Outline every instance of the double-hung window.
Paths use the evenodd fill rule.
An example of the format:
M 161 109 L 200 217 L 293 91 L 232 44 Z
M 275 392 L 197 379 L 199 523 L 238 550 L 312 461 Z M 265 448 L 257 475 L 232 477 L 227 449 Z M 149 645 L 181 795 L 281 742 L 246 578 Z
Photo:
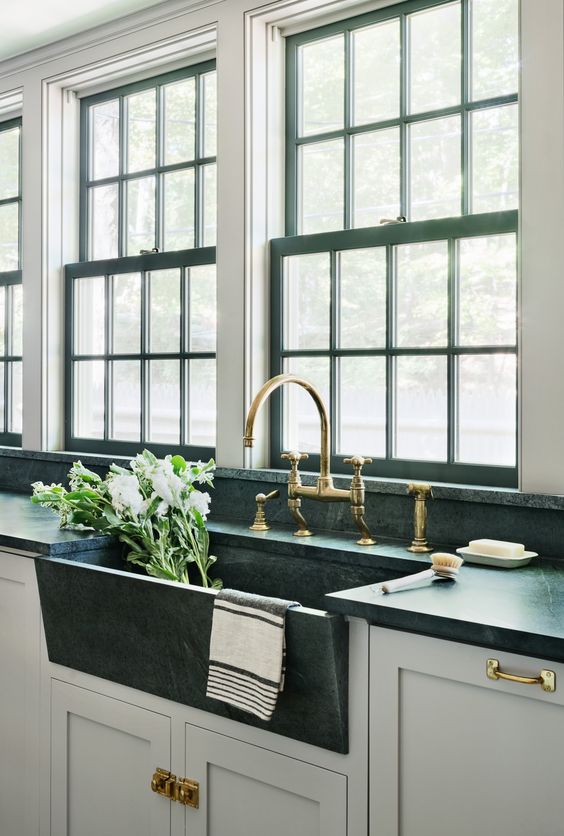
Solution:
M 272 241 L 272 373 L 290 371 L 315 383 L 330 405 L 332 424 L 332 463 L 335 471 L 343 470 L 342 457 L 356 453 L 374 458 L 367 471 L 375 475 L 510 486 L 516 484 L 517 340 L 518 72 L 518 0 L 414 0 L 287 38 L 286 237 Z M 307 395 L 296 387 L 286 387 L 274 402 L 271 448 L 276 462 L 281 449 L 311 450 L 314 467 L 319 443 L 317 418 Z
M 21 260 L 21 119 L 0 122 L 0 444 L 11 446 L 21 446 L 22 420 L 22 283 Z
M 215 236 L 216 232 L 216 63 L 208 62 L 82 99 L 81 106 L 81 262 L 66 267 L 66 449 L 129 455 L 146 446 L 161 454 L 171 449 L 184 449 L 192 458 L 212 455 L 215 446 L 216 326 Z

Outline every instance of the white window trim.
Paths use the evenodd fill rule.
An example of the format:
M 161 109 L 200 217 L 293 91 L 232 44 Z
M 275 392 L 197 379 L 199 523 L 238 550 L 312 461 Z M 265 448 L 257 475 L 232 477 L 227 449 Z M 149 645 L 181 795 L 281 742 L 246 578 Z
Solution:
M 268 239 L 281 231 L 282 181 L 281 126 L 283 122 L 283 41 L 281 35 L 381 6 L 385 3 L 321 2 L 317 0 L 283 0 L 265 7 L 256 0 L 228 0 L 188 4 L 183 0 L 173 1 L 0 64 L 0 108 L 11 94 L 23 95 L 24 296 L 24 447 L 30 450 L 58 449 L 61 437 L 62 296 L 60 266 L 73 249 L 66 239 L 74 239 L 72 201 L 60 163 L 74 142 L 63 112 L 72 112 L 78 104 L 62 100 L 62 89 L 77 89 L 76 74 L 98 63 L 174 40 L 205 27 L 218 29 L 217 51 L 219 112 L 218 301 L 220 328 L 218 344 L 218 461 L 225 466 L 242 466 L 244 461 L 241 440 L 245 411 L 255 391 L 268 375 Z M 564 226 L 564 9 L 561 0 L 521 0 L 521 145 L 522 149 L 521 258 L 522 288 L 520 466 L 520 489 L 530 492 L 564 493 L 562 416 L 564 412 L 564 376 L 561 369 L 564 352 L 564 330 L 561 325 L 564 302 L 564 246 L 561 233 Z M 267 444 L 253 458 L 254 465 L 267 462 Z

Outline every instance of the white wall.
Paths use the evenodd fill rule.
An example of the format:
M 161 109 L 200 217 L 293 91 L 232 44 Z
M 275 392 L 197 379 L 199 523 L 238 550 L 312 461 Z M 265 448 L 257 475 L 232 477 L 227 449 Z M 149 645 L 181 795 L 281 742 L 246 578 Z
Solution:
M 23 447 L 30 450 L 62 448 L 62 264 L 77 257 L 77 101 L 72 91 L 106 83 L 112 77 L 183 60 L 192 61 L 216 48 L 218 70 L 219 138 L 218 148 L 218 464 L 239 467 L 245 463 L 241 441 L 245 410 L 254 392 L 268 375 L 268 304 L 267 239 L 282 232 L 282 101 L 283 33 L 318 24 L 328 18 L 386 5 L 392 1 L 323 3 L 318 0 L 281 0 L 266 7 L 250 0 L 187 2 L 173 1 L 0 64 L 0 113 L 4 93 L 23 93 L 24 387 Z M 564 409 L 564 330 L 561 326 L 564 304 L 564 5 L 561 0 L 522 0 L 522 169 L 521 488 L 528 491 L 564 493 L 564 433 L 560 431 Z M 265 462 L 265 444 L 253 451 L 255 465 Z

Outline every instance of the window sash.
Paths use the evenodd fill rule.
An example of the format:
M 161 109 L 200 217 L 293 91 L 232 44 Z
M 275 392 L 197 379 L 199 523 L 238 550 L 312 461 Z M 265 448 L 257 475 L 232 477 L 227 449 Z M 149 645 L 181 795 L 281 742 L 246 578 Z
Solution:
M 337 251 L 476 237 L 517 232 L 517 210 L 382 226 L 275 239 L 271 241 L 271 375 L 284 372 L 284 361 L 290 357 L 328 357 L 330 364 L 331 451 L 331 466 L 334 473 L 349 471 L 343 464 L 344 455 L 335 454 L 337 434 L 336 412 L 337 400 L 336 357 L 387 357 L 386 458 L 377 458 L 364 468 L 367 475 L 396 478 L 415 478 L 515 488 L 517 484 L 517 468 L 455 462 L 455 419 L 456 397 L 454 375 L 455 358 L 467 355 L 517 354 L 517 346 L 459 346 L 454 344 L 452 326 L 454 311 L 452 295 L 449 290 L 449 338 L 447 346 L 436 348 L 401 348 L 391 344 L 391 313 L 388 309 L 387 347 L 375 349 L 345 349 L 336 346 L 335 308 L 333 304 L 330 348 L 317 350 L 285 349 L 283 344 L 284 324 L 284 258 L 288 256 L 324 252 L 330 253 L 333 266 Z M 448 461 L 409 461 L 391 457 L 393 446 L 393 394 L 390 373 L 392 357 L 413 356 L 446 356 L 448 366 Z M 283 443 L 283 391 L 277 390 L 271 398 L 271 466 L 278 466 Z M 319 469 L 319 455 L 309 454 L 308 468 Z M 335 273 L 332 267 L 332 300 L 335 300 Z M 453 265 L 449 270 L 449 287 L 452 287 Z M 370 449 L 350 452 L 371 455 Z M 388 302 L 391 296 L 388 279 Z
M 470 70 L 471 38 L 470 12 L 468 0 L 461 0 L 461 102 L 456 105 L 413 114 L 409 113 L 407 100 L 408 80 L 407 53 L 408 49 L 407 16 L 415 12 L 449 4 L 454 0 L 409 0 L 399 6 L 395 5 L 291 36 L 287 40 L 286 63 L 286 200 L 285 223 L 287 236 L 299 235 L 299 207 L 300 195 L 299 172 L 299 148 L 325 140 L 344 139 L 344 229 L 352 229 L 353 207 L 353 189 L 352 142 L 354 137 L 377 130 L 397 127 L 400 131 L 400 215 L 409 218 L 409 185 L 408 132 L 409 126 L 436 118 L 460 115 L 462 120 L 461 131 L 461 215 L 468 215 L 470 205 L 470 119 L 472 112 L 517 103 L 518 94 L 503 95 L 481 100 L 472 100 Z M 351 73 L 351 33 L 368 25 L 382 22 L 399 17 L 401 53 L 400 110 L 398 118 L 357 125 L 353 125 L 353 111 Z M 345 83 L 344 88 L 345 104 L 344 125 L 342 129 L 300 137 L 299 132 L 299 47 L 341 33 L 345 33 Z
M 217 68 L 215 59 L 145 80 L 129 84 L 82 99 L 80 134 L 81 138 L 80 167 L 80 232 L 79 257 L 81 261 L 88 261 L 91 243 L 90 238 L 90 224 L 89 191 L 94 186 L 118 185 L 118 257 L 135 257 L 126 255 L 127 235 L 126 198 L 127 182 L 151 176 L 155 177 L 155 247 L 163 251 L 163 212 L 164 206 L 162 181 L 165 174 L 175 172 L 193 170 L 195 176 L 194 203 L 195 247 L 203 247 L 204 227 L 203 218 L 204 166 L 216 163 L 216 156 L 204 157 L 203 116 L 201 77 Z M 167 165 L 161 164 L 161 154 L 164 131 L 164 124 L 161 91 L 163 86 L 192 77 L 196 79 L 195 150 L 194 159 Z M 125 150 L 127 143 L 127 122 L 124 103 L 126 96 L 156 88 L 156 165 L 148 169 L 129 173 L 125 171 Z M 91 133 L 89 129 L 89 114 L 91 106 L 115 99 L 119 100 L 120 127 L 119 142 L 119 175 L 97 179 L 89 179 L 89 169 L 91 150 Z
M 12 375 L 7 373 L 9 368 L 16 362 L 22 362 L 22 355 L 9 354 L 9 349 L 11 342 L 11 327 L 13 320 L 13 314 L 10 301 L 11 297 L 7 293 L 4 314 L 4 354 L 0 358 L 0 363 L 4 368 L 3 394 L 4 406 L 4 412 L 3 419 L 0 423 L 0 445 L 15 447 L 22 447 L 22 434 L 8 431 L 13 399 L 12 392 Z M 18 182 L 18 192 L 17 196 L 0 200 L 0 206 L 18 204 L 18 269 L 10 271 L 0 271 L 0 287 L 6 288 L 22 284 L 22 182 L 22 172 L 21 157 L 22 139 L 21 135 L 22 119 L 18 117 L 0 123 L 0 133 L 18 128 L 20 129 L 19 145 Z
M 179 351 L 162 353 L 148 350 L 149 315 L 146 302 L 141 309 L 141 349 L 135 353 L 120 354 L 110 351 L 109 322 L 111 318 L 110 293 L 105 293 L 105 343 L 103 352 L 96 354 L 76 354 L 74 350 L 75 341 L 74 318 L 74 280 L 84 278 L 104 277 L 107 286 L 110 276 L 131 273 L 150 273 L 161 270 L 186 268 L 216 264 L 216 247 L 195 249 L 70 264 L 65 267 L 65 449 L 75 451 L 128 456 L 146 448 L 161 456 L 173 450 L 182 451 L 191 458 L 209 459 L 216 452 L 214 447 L 185 444 L 187 414 L 184 406 L 187 402 L 188 383 L 184 371 L 187 361 L 194 360 L 216 359 L 216 351 L 189 351 L 186 317 L 188 304 L 182 305 L 180 314 L 181 342 Z M 121 360 L 136 361 L 143 367 L 147 360 L 177 360 L 180 366 L 179 415 L 180 430 L 178 442 L 157 443 L 142 439 L 149 422 L 148 397 L 149 384 L 143 373 L 141 379 L 140 441 L 123 441 L 110 438 L 110 363 Z M 95 439 L 74 436 L 75 416 L 75 389 L 74 368 L 78 361 L 98 360 L 104 363 L 105 380 L 104 391 L 104 437 Z

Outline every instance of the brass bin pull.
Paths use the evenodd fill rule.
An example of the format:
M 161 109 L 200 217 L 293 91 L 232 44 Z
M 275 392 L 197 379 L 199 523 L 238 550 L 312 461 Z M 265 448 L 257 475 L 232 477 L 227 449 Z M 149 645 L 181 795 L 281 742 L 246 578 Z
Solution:
M 553 693 L 556 689 L 556 681 L 555 672 L 547 669 L 542 669 L 538 677 L 527 677 L 503 672 L 499 670 L 499 661 L 495 659 L 488 659 L 486 669 L 487 677 L 493 680 L 503 679 L 509 681 L 530 685 L 540 685 L 545 692 Z

